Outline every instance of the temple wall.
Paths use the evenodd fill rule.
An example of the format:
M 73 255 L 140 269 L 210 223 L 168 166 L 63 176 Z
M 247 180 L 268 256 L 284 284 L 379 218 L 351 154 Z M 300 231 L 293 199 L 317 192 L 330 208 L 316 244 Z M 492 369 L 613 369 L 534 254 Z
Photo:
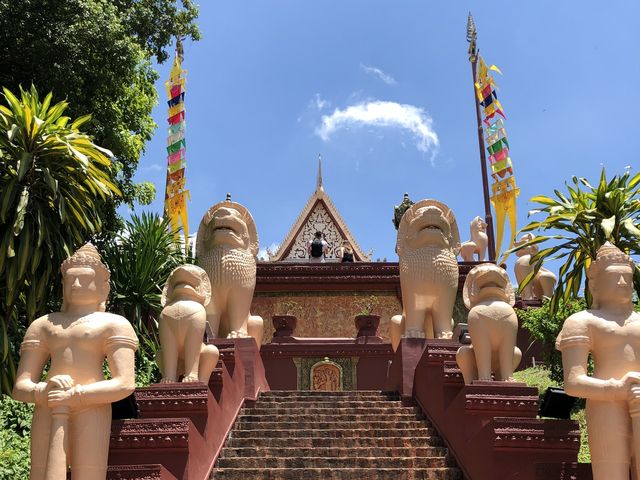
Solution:
M 331 337 L 354 338 L 357 333 L 354 322 L 355 315 L 359 313 L 356 303 L 363 297 L 371 296 L 371 292 L 315 292 L 310 294 L 286 293 L 280 294 L 268 293 L 255 293 L 251 311 L 255 315 L 260 315 L 264 320 L 264 327 L 263 343 L 270 343 L 274 332 L 272 321 L 272 315 L 286 313 L 281 309 L 284 302 L 296 302 L 298 311 L 292 312 L 298 319 L 297 326 L 293 336 L 306 338 Z M 381 316 L 378 335 L 389 341 L 389 323 L 392 316 L 401 313 L 401 304 L 395 293 L 374 292 L 379 301 L 372 313 Z
M 272 322 L 272 315 L 290 313 L 295 315 L 298 320 L 294 336 L 305 338 L 326 338 L 330 337 L 347 338 L 354 338 L 357 333 L 354 322 L 354 316 L 360 312 L 357 302 L 374 294 L 378 299 L 378 305 L 371 313 L 381 316 L 378 335 L 389 342 L 389 323 L 392 316 L 402 312 L 401 302 L 394 292 L 329 292 L 295 293 L 289 292 L 277 293 L 255 292 L 251 310 L 253 315 L 260 315 L 264 320 L 264 328 L 263 343 L 269 343 L 273 336 L 274 330 Z M 458 297 L 453 315 L 455 323 L 466 320 L 467 312 L 460 297 Z M 294 312 L 285 312 L 282 306 L 295 301 Z

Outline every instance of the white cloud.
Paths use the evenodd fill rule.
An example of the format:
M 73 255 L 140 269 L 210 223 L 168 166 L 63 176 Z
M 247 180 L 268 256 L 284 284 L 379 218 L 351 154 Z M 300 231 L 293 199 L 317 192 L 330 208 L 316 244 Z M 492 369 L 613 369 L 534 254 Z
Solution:
M 415 136 L 417 141 L 416 148 L 425 153 L 432 152 L 432 160 L 439 143 L 438 137 L 432 126 L 432 119 L 423 108 L 407 104 L 400 104 L 395 102 L 375 100 L 350 106 L 343 110 L 337 109 L 330 115 L 322 115 L 322 125 L 316 129 L 315 133 L 327 142 L 337 130 L 354 126 L 395 127 L 407 130 Z
M 375 67 L 365 65 L 361 63 L 360 68 L 367 74 L 372 75 L 378 78 L 388 85 L 394 85 L 398 82 L 391 76 L 380 69 Z
M 319 93 L 316 93 L 312 98 L 309 103 L 309 107 L 317 109 L 319 111 L 323 110 L 325 107 L 329 107 L 330 106 L 330 102 L 322 98 Z

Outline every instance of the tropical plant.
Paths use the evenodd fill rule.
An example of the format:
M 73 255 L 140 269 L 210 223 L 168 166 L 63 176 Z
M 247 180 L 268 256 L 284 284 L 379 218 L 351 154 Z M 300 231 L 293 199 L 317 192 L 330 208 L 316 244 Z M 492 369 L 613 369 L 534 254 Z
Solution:
M 524 281 L 521 288 L 530 282 L 545 260 L 554 259 L 565 259 L 559 271 L 559 280 L 549 305 L 549 310 L 553 314 L 557 311 L 560 301 L 567 301 L 572 298 L 578 298 L 584 280 L 588 282 L 586 271 L 601 246 L 608 241 L 629 254 L 636 255 L 640 253 L 640 172 L 632 177 L 628 171 L 621 175 L 608 180 L 603 167 L 597 186 L 593 186 L 584 178 L 572 177 L 571 184 L 566 184 L 568 193 L 564 194 L 558 190 L 554 190 L 556 198 L 539 195 L 530 200 L 539 204 L 541 208 L 530 210 L 529 215 L 541 213 L 546 214 L 546 219 L 532 222 L 520 231 L 525 232 L 540 230 L 562 232 L 554 235 L 537 235 L 531 240 L 513 249 L 515 251 L 553 239 L 557 241 L 555 245 L 542 249 L 532 257 L 531 262 L 534 268 Z M 634 276 L 634 284 L 636 292 L 640 292 L 640 265 L 636 265 Z M 584 294 L 588 307 L 591 303 L 591 298 L 588 288 L 584 288 Z
M 356 309 L 356 316 L 363 316 L 372 315 L 374 310 L 376 309 L 379 303 L 379 298 L 374 295 L 370 295 L 362 298 L 353 303 Z
M 121 193 L 112 181 L 111 152 L 98 146 L 79 129 L 92 117 L 86 115 L 72 121 L 64 113 L 68 106 L 67 102 L 52 103 L 52 93 L 41 99 L 33 86 L 28 92 L 20 88 L 20 99 L 5 88 L 3 96 L 4 103 L 0 108 L 0 243 L 0 379 L 3 393 L 10 391 L 15 371 L 15 360 L 10 353 L 7 331 L 16 327 L 18 315 L 26 314 L 26 320 L 30 321 L 43 311 L 52 289 L 58 282 L 53 281 L 63 260 L 100 230 L 102 223 L 97 211 L 97 205 Z
M 16 0 L 0 0 L 0 84 L 14 90 L 33 84 L 40 90 L 66 96 L 72 117 L 91 111 L 93 119 L 86 127 L 96 143 L 112 150 L 117 171 L 116 180 L 123 196 L 103 205 L 101 215 L 108 231 L 115 232 L 121 228 L 115 212 L 119 202 L 149 202 L 155 194 L 150 191 L 151 183 L 135 184 L 133 179 L 140 157 L 156 126 L 150 114 L 159 100 L 155 83 L 159 76 L 153 65 L 167 61 L 175 36 L 197 40 L 201 37 L 195 21 L 199 9 L 192 0 L 68 0 L 44 3 L 40 0 L 20 0 L 18 9 Z
M 517 315 L 522 327 L 529 331 L 532 339 L 538 341 L 543 345 L 542 360 L 552 380 L 561 385 L 563 384 L 563 380 L 562 357 L 560 351 L 555 349 L 555 341 L 562 328 L 564 320 L 575 313 L 585 309 L 585 305 L 584 300 L 575 300 L 571 299 L 565 302 L 561 301 L 555 313 L 550 312 L 550 303 L 549 299 L 544 299 L 541 307 L 537 308 L 517 309 Z
M 152 381 L 158 376 L 154 358 L 158 349 L 157 320 L 162 309 L 161 300 L 162 290 L 171 271 L 176 267 L 185 263 L 193 263 L 193 258 L 184 252 L 174 232 L 171 231 L 169 221 L 154 214 L 143 213 L 141 216 L 135 215 L 126 223 L 122 232 L 112 239 L 99 246 L 103 260 L 111 270 L 111 290 L 107 309 L 128 319 L 133 325 L 140 342 L 137 359 L 136 370 L 142 384 Z

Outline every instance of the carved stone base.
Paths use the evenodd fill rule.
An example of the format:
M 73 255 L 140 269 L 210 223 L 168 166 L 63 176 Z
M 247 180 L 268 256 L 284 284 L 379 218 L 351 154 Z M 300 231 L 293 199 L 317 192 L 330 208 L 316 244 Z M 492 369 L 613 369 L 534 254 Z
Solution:
M 118 465 L 108 467 L 106 480 L 176 480 L 176 477 L 159 464 L 155 464 L 153 465 Z
M 493 480 L 497 478 L 525 480 L 536 480 L 574 477 L 538 476 L 538 464 L 546 464 L 545 471 L 554 471 L 551 465 L 571 464 L 576 462 L 579 445 L 579 428 L 575 421 L 537 419 L 538 397 L 537 390 L 515 382 L 477 382 L 464 386 L 455 363 L 455 355 L 460 343 L 442 340 L 403 339 L 394 359 L 389 377 L 394 390 L 402 395 L 404 401 L 410 391 L 419 408 L 443 437 L 460 467 L 464 472 L 464 477 L 476 480 Z M 422 342 L 423 348 L 416 363 L 416 349 L 406 348 L 409 341 Z M 406 368 L 414 364 L 414 372 Z
M 207 477 L 241 408 L 254 401 L 262 391 L 269 390 L 258 348 L 253 338 L 214 340 L 221 352 L 219 364 L 212 374 L 208 385 L 201 383 L 182 383 L 160 384 L 138 389 L 135 394 L 141 418 L 112 422 L 109 462 L 110 468 L 109 479 L 144 480 L 199 480 Z

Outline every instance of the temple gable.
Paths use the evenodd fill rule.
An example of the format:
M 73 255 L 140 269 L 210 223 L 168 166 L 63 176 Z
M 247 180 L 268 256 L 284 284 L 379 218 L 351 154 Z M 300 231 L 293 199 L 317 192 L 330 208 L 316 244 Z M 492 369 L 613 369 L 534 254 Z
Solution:
M 344 240 L 348 241 L 353 249 L 355 261 L 370 261 L 369 255 L 363 253 L 330 198 L 323 188 L 322 181 L 321 164 L 319 159 L 317 187 L 286 237 L 276 252 L 270 256 L 270 261 L 304 261 L 308 259 L 307 248 L 308 242 L 312 240 L 316 231 L 320 231 L 329 245 L 329 250 L 326 257 L 328 261 L 337 260 L 338 250 L 342 245 Z

